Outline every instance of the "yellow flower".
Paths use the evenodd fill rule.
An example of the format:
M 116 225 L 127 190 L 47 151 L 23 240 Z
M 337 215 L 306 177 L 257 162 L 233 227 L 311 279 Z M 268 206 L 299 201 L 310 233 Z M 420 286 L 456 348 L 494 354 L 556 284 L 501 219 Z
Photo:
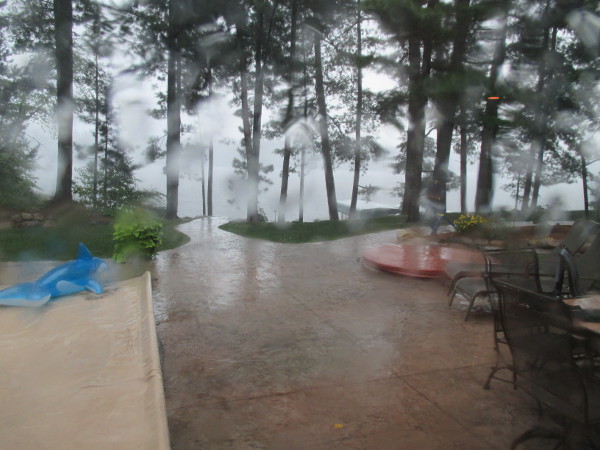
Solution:
M 464 232 L 481 225 L 487 222 L 487 219 L 479 215 L 461 214 L 454 223 L 458 231 Z

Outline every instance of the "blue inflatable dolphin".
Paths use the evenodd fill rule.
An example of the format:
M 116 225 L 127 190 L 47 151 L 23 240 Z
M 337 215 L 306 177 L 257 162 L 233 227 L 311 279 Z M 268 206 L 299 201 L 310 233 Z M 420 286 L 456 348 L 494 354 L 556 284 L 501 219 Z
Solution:
M 88 290 L 98 294 L 103 292 L 103 288 L 99 281 L 94 278 L 97 273 L 108 268 L 108 264 L 100 258 L 93 257 L 91 253 L 84 244 L 80 243 L 78 251 L 77 259 L 60 265 L 49 271 L 37 280 L 33 282 L 22 283 L 0 291 L 0 305 L 35 307 L 45 304 L 52 298 Z

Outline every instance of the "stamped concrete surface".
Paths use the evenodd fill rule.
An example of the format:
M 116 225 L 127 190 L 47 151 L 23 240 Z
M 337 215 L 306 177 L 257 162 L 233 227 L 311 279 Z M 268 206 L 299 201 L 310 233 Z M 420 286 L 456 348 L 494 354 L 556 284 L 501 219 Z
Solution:
M 448 309 L 445 285 L 436 280 L 412 279 L 368 271 L 360 266 L 359 257 L 365 249 L 396 240 L 392 231 L 315 244 L 277 244 L 243 238 L 218 229 L 223 220 L 204 218 L 181 225 L 180 230 L 191 237 L 189 244 L 158 254 L 152 268 L 157 331 L 163 347 L 163 370 L 171 443 L 173 449 L 473 449 L 508 448 L 512 439 L 538 421 L 534 402 L 507 384 L 493 381 L 491 391 L 481 388 L 494 362 L 491 315 L 475 312 L 467 323 L 459 303 Z M 534 441 L 524 448 L 548 448 L 548 442 Z
M 539 421 L 534 402 L 521 391 L 515 391 L 507 384 L 493 381 L 491 391 L 481 388 L 495 360 L 492 342 L 492 320 L 488 312 L 474 312 L 466 323 L 464 305 L 457 300 L 449 310 L 445 285 L 439 281 L 407 278 L 362 269 L 359 259 L 365 249 L 396 240 L 392 231 L 314 244 L 278 244 L 248 239 L 217 229 L 224 220 L 206 217 L 179 226 L 192 240 L 182 247 L 159 253 L 150 265 L 158 337 L 162 344 L 164 385 L 172 449 L 491 449 L 507 449 L 512 439 Z M 1 263 L 0 285 L 36 279 L 58 262 Z M 122 279 L 140 275 L 148 266 L 134 262 L 127 265 L 112 265 L 108 278 Z M 537 439 L 519 448 L 551 448 L 553 443 Z

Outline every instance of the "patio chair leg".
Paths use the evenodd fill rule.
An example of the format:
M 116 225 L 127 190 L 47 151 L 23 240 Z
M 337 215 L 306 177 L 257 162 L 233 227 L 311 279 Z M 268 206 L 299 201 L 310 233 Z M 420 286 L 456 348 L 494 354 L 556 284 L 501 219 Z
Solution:
M 491 381 L 493 378 L 496 372 L 502 368 L 496 366 L 492 368 L 490 373 L 483 387 L 485 390 L 489 390 L 490 389 Z
M 538 437 L 541 438 L 557 439 L 562 440 L 563 436 L 561 435 L 563 434 L 537 426 L 528 430 L 516 438 L 512 443 L 510 448 L 512 450 L 516 449 L 518 445 L 524 442 Z
M 457 293 L 455 288 L 451 293 L 449 303 L 449 307 L 451 307 L 453 303 L 453 301 Z
M 448 288 L 447 295 L 449 295 L 456 290 L 456 286 L 461 279 L 465 277 L 463 276 L 455 276 L 450 282 L 450 284 Z
M 471 298 L 470 303 L 468 308 L 467 313 L 465 317 L 465 321 L 467 321 L 469 317 L 474 304 L 475 300 L 479 295 L 477 295 L 479 294 L 475 295 Z
M 492 379 L 512 384 L 514 389 L 517 390 L 516 379 L 516 373 L 513 369 L 511 365 L 507 364 L 502 357 L 496 339 L 495 345 L 496 357 L 496 363 L 494 367 L 491 367 L 490 374 L 489 374 L 483 387 L 485 390 L 489 390 L 491 383 Z M 510 371 L 512 375 L 510 380 L 502 378 L 497 377 L 496 374 L 502 370 L 506 370 Z
M 486 390 L 490 390 L 491 386 L 491 382 L 494 378 L 499 381 L 512 384 L 514 390 L 518 389 L 517 388 L 516 381 L 516 376 L 514 372 L 511 367 L 505 366 L 497 366 L 492 368 L 483 387 Z M 510 380 L 502 378 L 496 377 L 496 374 L 503 370 L 512 371 L 512 376 Z

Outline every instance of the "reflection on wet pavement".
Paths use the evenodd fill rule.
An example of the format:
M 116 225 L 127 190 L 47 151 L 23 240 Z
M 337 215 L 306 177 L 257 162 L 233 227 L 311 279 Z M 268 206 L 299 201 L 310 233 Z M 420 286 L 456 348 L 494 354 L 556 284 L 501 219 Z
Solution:
M 491 336 L 491 320 L 488 314 L 475 315 L 473 320 L 465 323 L 461 311 L 448 310 L 444 286 L 437 281 L 396 277 L 364 270 L 357 259 L 368 248 L 395 240 L 393 231 L 321 243 L 294 245 L 249 240 L 218 229 L 223 219 L 207 218 L 185 223 L 178 228 L 192 238 L 187 245 L 157 255 L 151 269 L 158 334 L 164 348 L 164 378 L 172 448 L 288 448 L 376 448 L 506 448 L 514 437 L 537 420 L 533 406 L 502 382 L 485 391 L 481 388 L 494 359 Z

